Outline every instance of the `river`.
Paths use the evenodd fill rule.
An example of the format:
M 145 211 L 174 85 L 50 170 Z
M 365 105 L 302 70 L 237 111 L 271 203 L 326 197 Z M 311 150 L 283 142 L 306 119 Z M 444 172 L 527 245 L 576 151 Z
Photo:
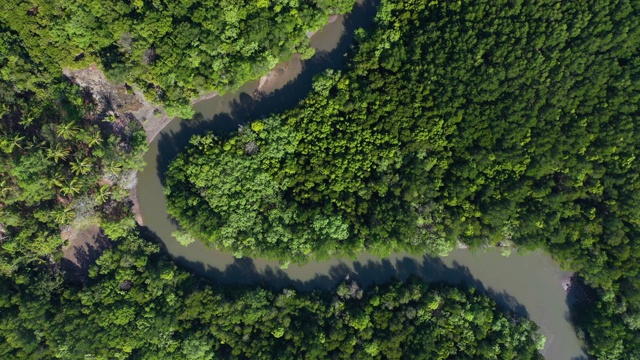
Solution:
M 221 283 L 258 283 L 275 288 L 292 287 L 303 291 L 318 288 L 329 289 L 348 275 L 363 286 L 387 281 L 393 278 L 404 279 L 415 274 L 427 281 L 470 285 L 490 295 L 501 305 L 535 321 L 548 339 L 542 354 L 548 359 L 553 360 L 586 358 L 568 318 L 569 308 L 568 296 L 562 285 L 571 274 L 564 271 L 546 253 L 536 252 L 506 257 L 493 250 L 476 254 L 466 250 L 454 250 L 447 258 L 420 257 L 398 254 L 382 259 L 365 254 L 353 259 L 334 259 L 327 261 L 311 262 L 302 266 L 291 265 L 286 269 L 280 269 L 277 262 L 256 258 L 235 259 L 231 254 L 209 249 L 198 241 L 184 248 L 170 234 L 177 229 L 175 221 L 169 217 L 163 191 L 164 174 L 170 162 L 187 144 L 190 136 L 210 131 L 228 131 L 236 129 L 238 124 L 291 108 L 310 91 L 312 77 L 327 68 L 340 69 L 346 61 L 355 28 L 371 28 L 376 6 L 368 3 L 359 5 L 348 17 L 341 16 L 311 37 L 311 43 L 317 50 L 316 55 L 306 62 L 296 57 L 289 62 L 277 66 L 274 77 L 257 91 L 260 82 L 256 81 L 247 84 L 234 93 L 208 99 L 194 104 L 194 110 L 203 115 L 202 119 L 184 121 L 176 119 L 169 123 L 154 140 L 145 156 L 147 166 L 139 175 L 137 191 L 143 222 L 148 233 L 162 242 L 165 250 L 181 265 Z

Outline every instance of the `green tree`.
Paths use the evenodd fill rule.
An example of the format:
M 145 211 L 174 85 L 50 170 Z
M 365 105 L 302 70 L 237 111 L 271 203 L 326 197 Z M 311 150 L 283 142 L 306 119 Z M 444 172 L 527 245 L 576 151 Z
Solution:
M 60 189 L 61 193 L 67 196 L 72 196 L 79 193 L 81 188 L 79 186 L 77 179 L 74 178 L 69 182 L 64 183 L 63 185 Z
M 70 150 L 60 143 L 57 143 L 51 147 L 47 148 L 46 153 L 47 151 L 47 158 L 52 159 L 53 159 L 57 164 L 59 160 L 66 160 L 66 159 L 70 152 Z
M 92 168 L 91 159 L 87 158 L 82 158 L 84 159 L 78 159 L 70 164 L 72 172 L 77 175 L 83 175 L 89 172 Z
M 65 122 L 67 123 L 58 124 L 56 127 L 56 134 L 66 140 L 72 139 L 78 132 L 78 128 L 71 122 Z

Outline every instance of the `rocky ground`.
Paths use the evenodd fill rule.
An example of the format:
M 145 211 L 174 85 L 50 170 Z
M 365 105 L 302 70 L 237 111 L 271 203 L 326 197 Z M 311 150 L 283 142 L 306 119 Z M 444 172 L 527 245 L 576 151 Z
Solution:
M 124 118 L 128 121 L 135 119 L 141 123 L 147 135 L 148 142 L 151 142 L 156 135 L 173 119 L 166 114 L 161 106 L 158 106 L 146 100 L 143 94 L 135 89 L 122 85 L 117 85 L 110 82 L 106 79 L 102 71 L 93 65 L 88 68 L 78 70 L 64 69 L 63 72 L 71 81 L 91 92 L 97 103 L 104 105 L 97 111 L 102 111 L 105 116 L 113 114 L 118 118 Z

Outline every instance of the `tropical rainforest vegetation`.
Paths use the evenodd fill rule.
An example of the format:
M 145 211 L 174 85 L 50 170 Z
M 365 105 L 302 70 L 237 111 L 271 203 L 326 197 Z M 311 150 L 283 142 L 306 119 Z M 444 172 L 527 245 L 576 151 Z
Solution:
M 345 13 L 351 9 L 356 0 L 261 0 L 255 1 L 217 0 L 199 0 L 165 1 L 161 0 L 105 1 L 88 0 L 70 1 L 19 1 L 3 1 L 0 13 L 0 20 L 6 24 L 8 31 L 19 36 L 34 64 L 52 73 L 59 72 L 62 67 L 83 68 L 93 63 L 98 64 L 112 81 L 133 84 L 140 88 L 149 100 L 163 104 L 169 115 L 190 117 L 193 113 L 188 103 L 202 94 L 214 91 L 222 93 L 236 88 L 267 73 L 273 66 L 297 52 L 308 58 L 314 54 L 306 33 L 320 28 L 331 14 Z
M 345 281 L 332 292 L 299 293 L 289 289 L 276 291 L 258 288 L 222 288 L 179 269 L 168 258 L 158 255 L 158 248 L 131 231 L 122 235 L 107 231 L 112 238 L 119 237 L 116 248 L 106 251 L 91 270 L 91 282 L 83 287 L 64 286 L 55 293 L 49 292 L 48 284 L 57 283 L 54 275 L 25 284 L 0 283 L 0 357 L 16 359 L 28 358 L 95 359 L 209 359 L 220 358 L 259 359 L 397 359 L 410 357 L 434 359 L 458 358 L 479 359 L 542 359 L 537 349 L 545 343 L 533 322 L 504 313 L 487 296 L 448 286 L 429 286 L 418 281 L 361 289 L 354 281 Z
M 500 244 L 526 249 L 544 248 L 569 269 L 577 271 L 597 293 L 574 320 L 590 354 L 601 359 L 640 359 L 639 170 L 638 104 L 640 99 L 640 4 L 632 0 L 568 2 L 515 0 L 450 2 L 401 0 L 382 2 L 373 32 L 358 31 L 352 62 L 344 72 L 331 71 L 316 79 L 310 95 L 295 109 L 249 123 L 235 134 L 198 136 L 169 169 L 166 191 L 171 213 L 181 222 L 183 242 L 199 239 L 238 255 L 263 255 L 286 263 L 366 251 L 381 255 L 397 250 L 443 254 L 461 242 L 476 248 Z M 226 92 L 258 77 L 295 52 L 312 56 L 306 32 L 319 28 L 330 14 L 348 11 L 355 1 L 129 1 L 12 1 L 0 6 L 0 357 L 5 358 L 400 358 L 541 358 L 537 351 L 544 342 L 533 322 L 499 311 L 492 300 L 473 291 L 412 281 L 365 289 L 348 280 L 331 292 L 298 293 L 294 291 L 217 285 L 181 270 L 136 230 L 128 198 L 147 145 L 139 123 L 114 113 L 60 75 L 63 67 L 80 68 L 96 63 L 112 81 L 129 83 L 173 114 L 190 115 L 189 100 L 211 91 Z M 95 224 L 115 243 L 92 265 L 88 282 L 75 283 L 60 270 L 60 248 L 71 231 Z
M 178 57 L 185 54 L 174 48 L 179 31 L 166 33 L 172 17 L 152 13 L 165 5 L 136 2 L 137 15 L 126 14 L 127 4 L 90 3 L 54 4 L 15 3 L 3 15 L 0 42 L 1 146 L 0 233 L 0 358 L 33 358 L 149 358 L 204 359 L 222 356 L 230 358 L 324 358 L 328 357 L 397 358 L 410 346 L 416 354 L 439 358 L 458 356 L 481 358 L 540 358 L 537 349 L 545 342 L 532 322 L 501 312 L 488 297 L 450 287 L 428 288 L 424 283 L 396 284 L 364 291 L 353 282 L 342 285 L 333 293 L 296 294 L 295 290 L 274 291 L 255 288 L 220 288 L 177 268 L 168 258 L 157 254 L 160 248 L 137 234 L 127 198 L 135 183 L 135 172 L 143 166 L 141 155 L 146 149 L 145 135 L 137 121 L 120 116 L 85 90 L 78 88 L 59 75 L 62 66 L 81 66 L 96 61 L 114 79 L 126 75 L 126 80 L 168 95 L 155 97 L 170 108 L 184 106 L 197 92 L 229 89 L 261 74 L 278 61 L 296 51 L 310 56 L 303 30 L 317 28 L 327 15 L 351 6 L 337 3 L 310 4 L 259 2 L 257 7 L 272 6 L 271 12 L 238 5 L 239 27 L 225 27 L 237 37 L 254 37 L 244 26 L 263 31 L 253 42 L 273 52 L 255 57 L 232 52 L 256 50 L 230 38 L 223 41 L 239 47 L 220 57 L 224 74 L 205 74 L 206 87 L 190 80 L 178 85 L 174 80 L 163 84 L 161 73 L 176 66 L 167 63 L 170 49 Z M 71 232 L 99 223 L 105 236 L 118 242 L 92 265 L 89 282 L 76 283 L 61 270 L 60 248 Z M 203 16 L 234 15 L 229 6 L 201 11 Z M 127 29 L 123 22 L 147 34 L 109 34 L 116 29 Z M 163 33 L 150 26 L 156 20 L 168 20 Z M 104 23 L 95 22 L 99 14 L 112 16 Z M 200 76 L 194 72 L 212 67 L 200 66 L 184 77 Z M 222 46 L 207 39 L 208 45 L 219 52 Z M 131 55 L 145 49 L 142 62 Z M 274 28 L 267 21 L 277 21 L 278 31 L 263 32 Z M 100 9 L 113 4 L 119 11 Z M 146 5 L 152 16 L 141 16 Z M 114 41 L 125 49 L 113 48 Z
M 31 61 L 20 38 L 3 28 L 4 36 L 0 38 L 0 95 L 2 99 L 0 106 L 0 228 L 0 274 L 22 277 L 21 268 L 48 261 L 56 261 L 59 257 L 64 235 L 67 239 L 74 231 L 103 221 L 129 217 L 128 194 L 136 184 L 136 172 L 142 168 L 141 156 L 147 149 L 146 136 L 138 122 L 107 115 L 104 105 L 96 103 L 92 96 L 67 81 L 40 70 Z
M 590 284 L 600 289 L 601 298 L 583 335 L 598 357 L 640 356 L 640 258 L 639 230 L 640 222 L 640 164 L 638 160 L 640 84 L 640 3 L 626 0 L 605 2 L 512 1 L 430 2 L 426 1 L 385 1 L 377 14 L 377 29 L 369 35 L 359 31 L 360 46 L 348 70 L 328 73 L 314 82 L 314 90 L 297 108 L 252 123 L 231 136 L 199 135 L 169 169 L 166 192 L 171 213 L 191 236 L 235 253 L 301 262 L 320 257 L 366 251 L 382 255 L 399 250 L 442 253 L 459 242 L 475 247 L 511 243 L 521 249 L 545 248 L 566 267 L 579 272 Z

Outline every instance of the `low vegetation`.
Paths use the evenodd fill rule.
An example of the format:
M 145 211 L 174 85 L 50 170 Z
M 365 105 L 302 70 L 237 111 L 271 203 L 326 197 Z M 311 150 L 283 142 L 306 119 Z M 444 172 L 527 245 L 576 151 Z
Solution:
M 96 103 L 92 96 L 65 80 L 40 71 L 31 63 L 21 40 L 10 34 L 0 39 L 0 66 L 4 67 L 0 75 L 0 154 L 0 255 L 0 275 L 27 276 L 20 271 L 39 263 L 57 261 L 61 255 L 60 250 L 64 243 L 63 236 L 68 237 L 76 229 L 81 229 L 103 221 L 127 218 L 129 214 L 128 196 L 130 191 L 136 184 L 136 172 L 144 166 L 141 157 L 147 148 L 146 137 L 136 119 L 115 118 L 104 105 Z

